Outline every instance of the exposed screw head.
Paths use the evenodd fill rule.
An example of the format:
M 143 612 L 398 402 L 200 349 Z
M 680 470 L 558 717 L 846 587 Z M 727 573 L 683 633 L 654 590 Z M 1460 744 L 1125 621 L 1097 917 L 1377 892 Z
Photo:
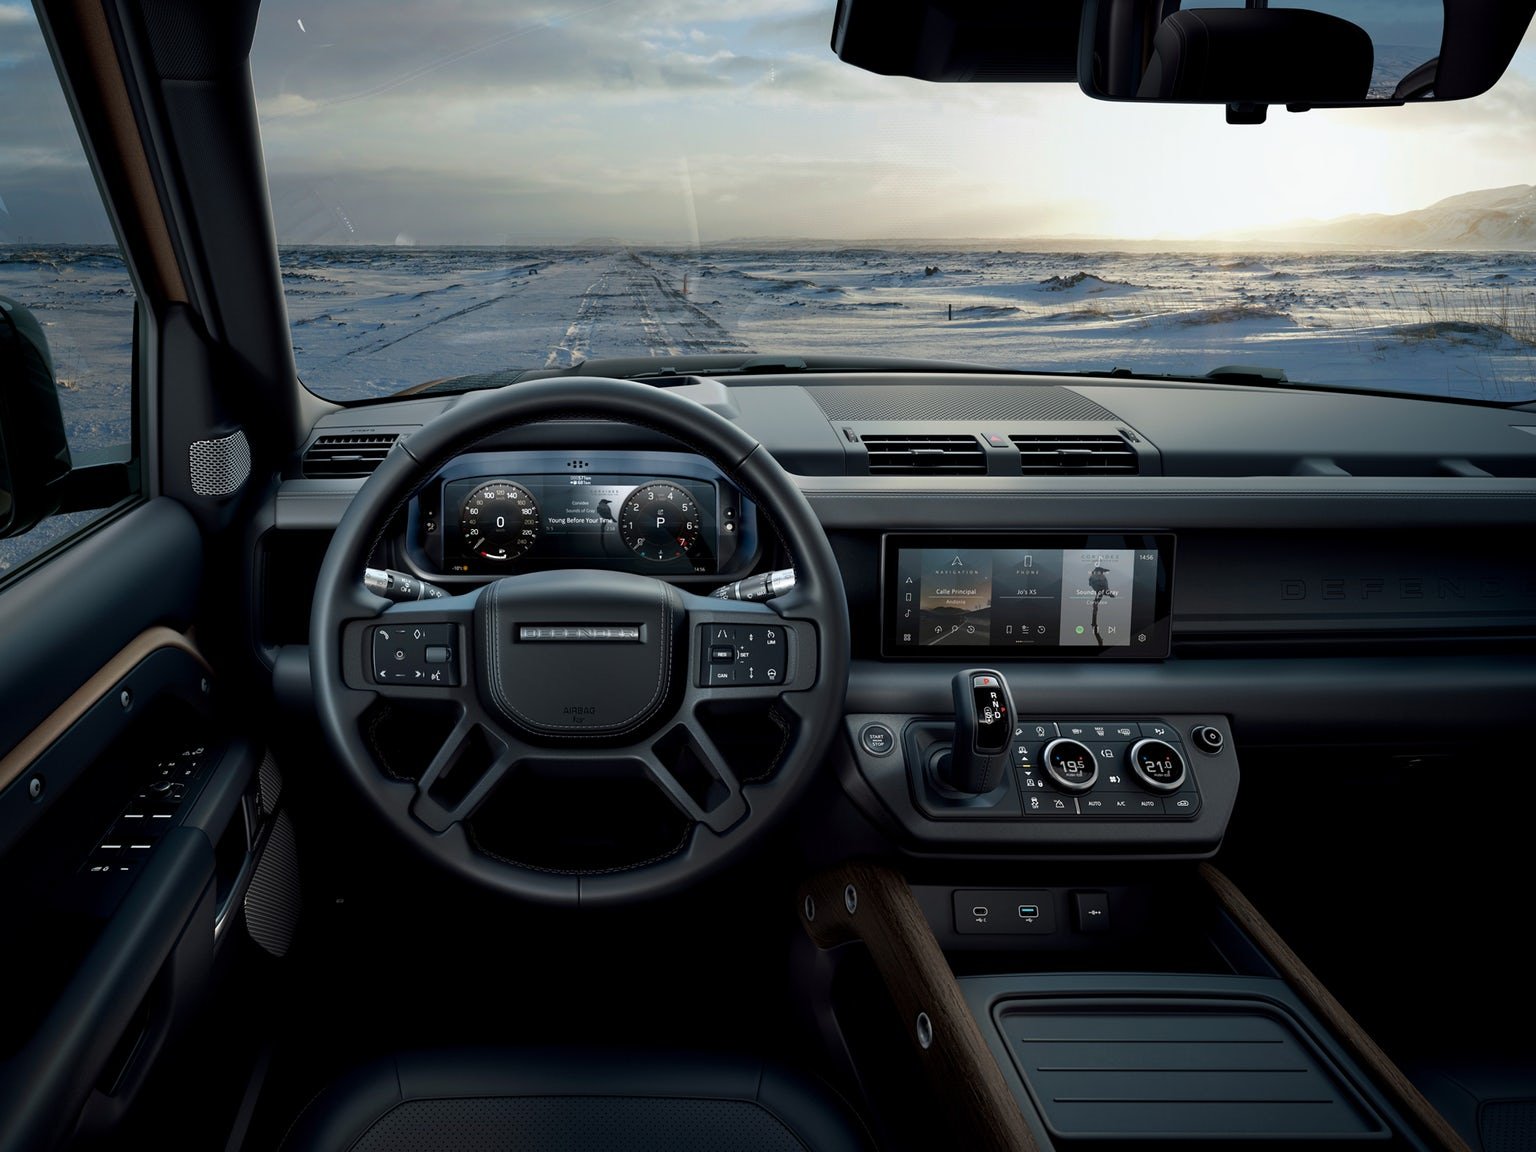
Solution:
M 125 689 L 120 694 L 120 701 L 121 705 L 125 710 L 131 708 L 133 700 L 131 690 Z
M 844 901 L 847 912 L 851 915 L 856 912 L 858 900 L 856 891 L 853 885 L 850 884 L 845 887 L 844 894 Z
M 916 1037 L 921 1048 L 925 1050 L 931 1047 L 934 1039 L 934 1034 L 931 1020 L 926 1012 L 920 1011 L 916 1019 Z
M 44 790 L 44 782 L 41 776 L 33 776 L 28 783 L 28 794 L 31 799 L 36 800 L 40 798 Z
M 813 897 L 809 894 L 804 897 L 803 908 L 805 917 L 809 922 L 815 919 L 815 903 Z

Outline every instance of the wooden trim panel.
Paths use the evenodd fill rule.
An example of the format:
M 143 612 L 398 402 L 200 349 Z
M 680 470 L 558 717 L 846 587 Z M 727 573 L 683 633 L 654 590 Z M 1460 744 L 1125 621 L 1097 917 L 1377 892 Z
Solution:
M 1470 1147 L 1301 960 L 1229 878 L 1211 864 L 1201 864 L 1200 873 L 1224 909 L 1262 951 L 1286 981 L 1358 1062 L 1375 1078 L 1379 1086 L 1432 1146 L 1447 1152 L 1471 1152 Z
M 190 637 L 167 627 L 153 627 L 138 635 L 58 707 L 18 744 L 0 760 L 0 791 L 27 771 L 40 756 L 56 742 L 122 679 L 154 652 L 168 647 L 185 651 L 207 669 L 208 664 Z
M 907 1038 L 933 1088 L 933 1096 L 948 1113 L 954 1138 L 952 1146 L 978 1152 L 1036 1152 L 1037 1144 L 1002 1073 L 911 890 L 902 876 L 880 864 L 851 862 L 813 879 L 801 890 L 801 923 L 812 940 L 823 950 L 860 940 L 867 948 L 901 1016 Z M 927 1019 L 929 1043 L 925 1048 L 919 1039 L 919 1013 Z

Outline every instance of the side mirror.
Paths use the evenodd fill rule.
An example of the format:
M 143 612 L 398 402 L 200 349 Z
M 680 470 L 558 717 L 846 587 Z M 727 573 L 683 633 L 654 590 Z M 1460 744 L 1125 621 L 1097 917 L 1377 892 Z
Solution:
M 0 297 L 0 539 L 23 534 L 60 507 L 72 465 L 50 353 L 41 326 L 30 311 L 8 298 Z

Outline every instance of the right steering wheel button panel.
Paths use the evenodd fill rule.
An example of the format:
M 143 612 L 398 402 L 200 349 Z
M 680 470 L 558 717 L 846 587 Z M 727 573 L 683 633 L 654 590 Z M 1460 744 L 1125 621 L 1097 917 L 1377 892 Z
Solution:
M 786 644 L 784 628 L 771 625 L 703 625 L 699 631 L 707 659 L 700 663 L 699 685 L 717 687 L 742 686 L 767 686 L 783 683 L 786 677 Z

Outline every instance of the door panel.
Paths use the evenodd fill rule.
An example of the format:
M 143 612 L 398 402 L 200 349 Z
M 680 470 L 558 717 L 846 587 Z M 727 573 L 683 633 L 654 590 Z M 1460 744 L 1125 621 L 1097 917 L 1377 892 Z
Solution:
M 143 631 L 158 624 L 183 632 L 193 621 L 202 575 L 202 541 L 193 519 L 177 502 L 158 498 L 137 507 L 82 539 L 41 567 L 0 589 L 0 635 L 6 637 L 0 659 L 0 756 L 6 754 Z M 0 789 L 13 783 L 0 776 Z
M 160 498 L 137 507 L 0 591 L 0 792 L 0 962 L 0 980 L 19 997 L 0 1025 L 0 1150 L 65 1147 L 77 1133 L 106 1134 L 124 1117 L 165 1045 L 208 992 L 217 944 L 214 922 L 235 891 L 261 827 L 253 803 L 261 751 L 240 740 L 220 711 L 217 681 L 190 634 L 202 579 L 202 540 L 190 515 L 179 504 Z

